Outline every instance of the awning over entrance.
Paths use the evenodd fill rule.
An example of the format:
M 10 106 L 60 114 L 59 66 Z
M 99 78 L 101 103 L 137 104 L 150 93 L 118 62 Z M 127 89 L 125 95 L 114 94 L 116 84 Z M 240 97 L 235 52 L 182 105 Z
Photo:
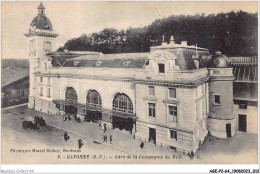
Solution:
M 80 109 L 85 109 L 91 111 L 97 111 L 102 112 L 102 108 L 100 107 L 88 105 L 84 105 L 84 107 Z
M 136 118 L 135 114 L 131 113 L 121 112 L 113 110 L 111 110 L 110 113 L 111 115 L 125 118 Z
M 62 100 L 53 100 L 53 103 L 61 105 L 71 106 L 71 105 L 76 107 L 77 109 L 84 110 L 97 111 L 103 113 L 101 114 L 105 114 L 119 117 L 126 118 L 131 118 L 135 119 L 136 117 L 134 113 L 130 113 L 122 112 L 114 110 L 105 109 L 100 107 L 88 105 L 86 105 L 74 102 Z
M 72 106 L 74 106 L 79 109 L 85 106 L 85 105 L 75 102 L 68 101 L 62 100 L 53 100 L 53 103 L 61 105 Z

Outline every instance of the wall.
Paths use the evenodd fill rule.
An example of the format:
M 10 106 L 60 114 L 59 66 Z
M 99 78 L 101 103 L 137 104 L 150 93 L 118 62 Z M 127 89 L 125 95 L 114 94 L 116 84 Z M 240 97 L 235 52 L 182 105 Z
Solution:
M 234 113 L 236 120 L 237 125 L 236 130 L 239 130 L 239 114 L 246 115 L 247 121 L 246 119 L 247 125 L 246 124 L 247 129 L 247 133 L 252 133 L 257 134 L 258 132 L 258 110 L 257 106 L 258 105 L 254 106 L 247 105 L 247 109 L 239 109 L 239 105 L 234 105 Z
M 112 104 L 114 96 L 117 93 L 122 93 L 126 94 L 131 100 L 133 105 L 134 114 L 135 112 L 135 92 L 133 84 L 129 82 L 111 81 L 106 81 L 86 79 L 63 78 L 51 77 L 50 78 L 51 83 L 49 85 L 47 81 L 48 79 L 47 77 L 43 77 L 43 81 L 41 84 L 40 80 L 40 76 L 38 76 L 37 79 L 37 93 L 36 95 L 38 99 L 51 102 L 54 100 L 65 100 L 65 94 L 67 87 L 73 87 L 75 90 L 77 94 L 78 99 L 78 103 L 85 104 L 86 104 L 86 100 L 87 92 L 90 90 L 95 90 L 100 94 L 102 101 L 102 108 L 104 108 L 112 110 Z M 51 97 L 46 96 L 47 92 L 47 88 L 51 88 Z M 40 87 L 43 87 L 43 96 L 39 96 Z M 40 106 L 36 109 L 39 110 Z
M 198 105 L 201 106 L 198 108 L 200 112 L 196 112 L 196 103 L 202 103 L 203 99 L 206 103 L 206 92 L 207 88 L 204 82 L 204 91 L 202 94 L 202 85 L 200 85 L 196 88 L 176 88 L 176 100 L 168 98 L 168 87 L 160 86 L 154 86 L 155 96 L 148 96 L 148 85 L 142 84 L 136 84 L 136 113 L 138 117 L 136 127 L 137 128 L 136 137 L 148 142 L 149 136 L 149 128 L 153 128 L 156 129 L 156 141 L 158 146 L 175 147 L 179 151 L 185 151 L 185 152 L 193 150 L 196 151 L 198 148 L 199 141 L 203 142 L 207 134 L 206 117 L 206 107 L 202 107 L 202 104 Z M 169 104 L 177 106 L 177 123 L 173 123 L 168 121 L 168 112 L 167 108 Z M 155 103 L 156 109 L 156 117 L 154 118 L 148 116 L 148 102 Z M 177 140 L 170 138 L 170 130 L 174 130 L 177 131 Z
M 53 102 L 40 99 L 35 99 L 35 110 L 36 110 L 46 113 L 53 115 L 55 115 L 59 114 L 59 111 L 55 104 Z
M 234 118 L 233 111 L 233 82 L 231 81 L 226 81 L 222 80 L 224 81 L 211 81 L 209 84 L 209 101 L 210 105 L 209 106 L 210 114 L 213 114 L 220 118 L 228 119 L 229 118 Z M 220 95 L 220 104 L 215 104 L 215 101 L 214 94 L 219 95 Z
M 112 109 L 112 102 L 115 94 L 119 92 L 120 93 L 125 93 L 131 100 L 134 106 L 135 101 L 135 97 L 134 88 L 132 84 L 132 83 L 127 82 L 113 81 L 106 81 L 86 79 L 79 79 L 65 78 L 61 78 L 60 81 L 60 99 L 65 99 L 65 92 L 67 87 L 72 87 L 76 90 L 78 98 L 78 103 L 86 104 L 86 100 L 87 92 L 90 90 L 95 90 L 100 94 L 102 101 L 102 107 L 108 109 Z M 55 88 L 53 92 L 57 92 L 58 94 L 57 88 Z M 135 111 L 135 106 L 133 107 L 134 111 Z M 52 98 L 55 100 L 58 98 Z

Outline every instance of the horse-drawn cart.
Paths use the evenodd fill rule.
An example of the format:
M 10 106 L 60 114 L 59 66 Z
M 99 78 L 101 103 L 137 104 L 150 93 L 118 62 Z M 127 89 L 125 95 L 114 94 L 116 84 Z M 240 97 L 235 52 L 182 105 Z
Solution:
M 31 121 L 23 121 L 22 124 L 23 128 L 25 129 L 29 128 L 33 130 L 37 130 L 41 128 L 39 127 L 45 127 L 46 125 L 45 120 L 41 117 L 35 116 L 34 123 Z

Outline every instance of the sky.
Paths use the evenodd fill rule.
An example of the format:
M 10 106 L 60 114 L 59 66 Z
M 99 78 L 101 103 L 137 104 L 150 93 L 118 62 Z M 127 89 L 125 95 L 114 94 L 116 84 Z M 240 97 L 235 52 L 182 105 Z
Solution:
M 46 9 L 45 14 L 51 21 L 55 32 L 60 35 L 56 39 L 56 50 L 59 46 L 63 46 L 67 40 L 77 37 L 84 33 L 88 34 L 101 31 L 102 29 L 112 27 L 119 30 L 131 27 L 140 27 L 149 25 L 156 19 L 167 17 L 173 15 L 178 15 L 182 14 L 187 15 L 191 15 L 205 13 L 205 15 L 214 13 L 215 14 L 222 12 L 237 11 L 242 10 L 248 12 L 254 13 L 258 11 L 257 1 L 251 2 L 236 1 L 208 2 L 204 1 L 198 2 L 192 1 L 188 2 L 186 1 L 178 2 L 174 1 L 156 2 L 139 2 L 133 1 L 129 2 L 120 2 L 116 1 L 112 2 L 95 2 L 79 1 L 77 2 L 47 1 L 42 3 Z M 2 2 L 1 12 L 2 18 L 2 34 L 1 46 L 2 54 L 2 58 L 28 58 L 28 49 L 26 44 L 27 38 L 23 35 L 28 32 L 29 27 L 32 20 L 37 14 L 37 8 L 40 3 L 39 1 L 23 2 Z

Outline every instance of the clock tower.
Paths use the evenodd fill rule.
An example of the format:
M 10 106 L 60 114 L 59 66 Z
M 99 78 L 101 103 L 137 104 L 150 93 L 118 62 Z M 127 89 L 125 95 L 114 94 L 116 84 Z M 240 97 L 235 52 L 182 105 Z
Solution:
M 54 40 L 58 35 L 53 30 L 52 24 L 45 14 L 45 8 L 41 2 L 38 8 L 38 14 L 37 16 L 33 18 L 32 22 L 31 22 L 29 31 L 25 35 L 28 39 L 27 46 L 28 44 L 28 56 L 30 67 L 30 85 L 29 102 L 28 107 L 30 108 L 34 108 L 35 104 L 35 100 L 36 88 L 35 84 L 37 79 L 36 78 L 34 74 L 36 70 L 36 69 L 39 65 L 40 67 L 41 61 L 47 53 L 52 52 L 54 47 Z

